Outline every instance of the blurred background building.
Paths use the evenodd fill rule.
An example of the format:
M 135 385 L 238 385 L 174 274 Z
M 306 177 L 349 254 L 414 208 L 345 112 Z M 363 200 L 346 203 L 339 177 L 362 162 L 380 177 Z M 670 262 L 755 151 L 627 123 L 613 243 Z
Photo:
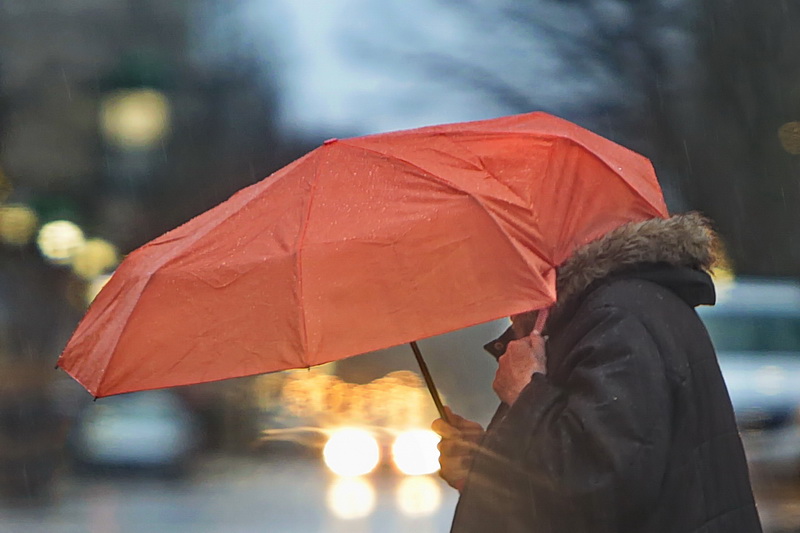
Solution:
M 739 0 L 577 0 L 573 1 L 389 0 L 383 2 L 306 0 L 4 0 L 0 6 L 0 482 L 13 494 L 35 495 L 45 488 L 61 463 L 70 422 L 88 398 L 52 366 L 92 297 L 124 254 L 259 180 L 320 143 L 323 139 L 539 110 L 561 115 L 652 158 L 673 211 L 699 209 L 716 221 L 736 273 L 788 277 L 800 275 L 800 32 L 800 4 L 784 1 L 762 3 Z M 248 407 L 260 402 L 253 379 L 191 388 L 180 393 L 203 417 L 208 449 L 246 449 L 258 430 Z M 489 367 L 456 370 L 442 379 L 444 392 L 483 415 L 480 398 L 457 398 L 458 386 Z M 341 373 L 362 384 L 376 379 L 406 355 L 387 355 L 385 369 L 342 364 Z

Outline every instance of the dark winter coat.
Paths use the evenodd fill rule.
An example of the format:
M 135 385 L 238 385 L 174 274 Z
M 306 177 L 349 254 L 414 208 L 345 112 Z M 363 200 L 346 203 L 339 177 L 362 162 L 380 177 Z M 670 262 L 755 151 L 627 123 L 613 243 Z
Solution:
M 693 306 L 714 303 L 714 285 L 704 269 L 711 263 L 711 234 L 701 217 L 686 215 L 625 227 L 581 249 L 559 272 L 559 301 L 546 326 L 547 374 L 536 374 L 511 408 L 502 405 L 488 430 L 463 491 L 454 518 L 452 532 L 623 533 L 752 533 L 761 531 L 751 489 L 746 462 L 730 402 L 710 340 Z

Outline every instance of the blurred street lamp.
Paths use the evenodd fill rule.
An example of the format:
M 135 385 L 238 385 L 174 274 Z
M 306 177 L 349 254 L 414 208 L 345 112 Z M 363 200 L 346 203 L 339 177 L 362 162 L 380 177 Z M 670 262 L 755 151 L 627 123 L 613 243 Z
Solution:
M 66 220 L 56 220 L 45 224 L 40 228 L 37 240 L 37 244 L 42 255 L 50 262 L 61 265 L 66 265 L 71 263 L 74 256 L 81 247 L 85 245 L 85 237 L 83 231 L 73 222 Z
M 119 259 L 119 255 L 115 246 L 106 240 L 98 238 L 94 238 L 85 242 L 85 244 L 76 251 L 72 260 L 72 267 L 74 272 L 84 279 L 91 280 L 111 269 L 117 266 Z
M 105 140 L 121 150 L 147 150 L 160 143 L 167 135 L 170 129 L 171 110 L 169 100 L 165 94 L 153 88 L 134 88 L 116 90 L 107 94 L 102 100 L 99 119 L 101 131 Z
M 31 208 L 25 205 L 19 204 L 11 204 L 0 207 L 0 239 L 5 244 L 16 246 L 23 246 L 29 243 L 32 239 L 36 231 L 39 222 L 36 212 Z
M 161 54 L 143 50 L 129 51 L 121 56 L 117 65 L 101 80 L 102 94 L 99 107 L 97 121 L 105 152 L 107 179 L 113 186 L 113 192 L 125 196 L 141 194 L 152 184 L 157 183 L 157 176 L 163 170 L 166 151 L 165 142 L 171 132 L 172 118 L 172 105 L 167 93 L 170 86 L 169 75 L 170 70 Z

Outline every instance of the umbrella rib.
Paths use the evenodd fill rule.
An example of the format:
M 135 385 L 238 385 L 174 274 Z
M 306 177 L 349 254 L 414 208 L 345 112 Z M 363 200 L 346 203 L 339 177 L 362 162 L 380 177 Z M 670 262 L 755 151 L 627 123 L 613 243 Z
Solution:
M 130 323 L 130 317 L 134 314 L 143 295 L 155 275 L 165 266 L 183 257 L 185 251 L 195 242 L 215 229 L 243 207 L 258 199 L 256 194 L 249 198 L 243 198 L 243 205 L 223 218 L 217 220 L 210 224 L 206 223 L 202 228 L 203 232 L 195 232 L 186 237 L 179 237 L 185 241 L 177 252 L 159 262 L 157 267 L 152 269 L 152 273 L 148 275 L 142 286 L 137 291 L 136 301 L 132 304 L 128 313 L 128 317 L 115 341 L 113 349 L 108 357 L 110 361 L 113 357 Z M 97 393 L 101 390 L 106 378 L 106 366 L 97 385 Z M 148 247 L 163 244 L 158 238 L 145 244 L 140 250 L 143 250 Z M 246 189 L 239 191 L 230 197 L 227 201 L 231 201 L 235 196 L 243 196 L 248 189 L 255 188 L 257 183 Z M 185 227 L 198 218 L 195 217 L 178 227 Z M 171 243 L 179 239 L 172 239 Z M 172 232 L 177 231 L 176 227 Z
M 613 157 L 609 160 L 600 156 L 596 148 L 592 147 L 589 141 L 576 138 L 568 133 L 556 131 L 543 134 L 546 136 L 565 141 L 580 147 L 586 154 L 594 158 L 612 171 L 616 172 L 620 169 L 613 164 Z M 626 179 L 620 176 L 623 183 L 630 189 L 637 193 L 640 198 L 658 213 L 664 213 L 665 206 L 654 203 L 647 196 Z M 467 134 L 494 135 L 500 136 L 508 135 L 509 131 L 497 130 L 485 130 L 479 129 L 462 129 L 456 133 L 461 136 Z M 449 130 L 437 131 L 443 126 L 431 126 L 427 128 L 421 128 L 416 131 L 423 131 L 427 129 L 432 133 L 449 138 L 457 134 Z M 542 137 L 543 132 L 514 131 L 514 136 Z M 622 145 L 616 145 L 618 149 L 634 154 L 652 166 L 651 162 L 640 154 Z M 607 141 L 607 140 L 588 130 L 584 130 L 583 133 Z M 386 156 L 383 152 L 359 146 L 363 149 Z M 371 136 L 353 138 L 348 140 L 357 140 L 372 137 Z M 394 133 L 400 136 L 407 133 L 402 130 Z M 347 146 L 355 146 L 348 143 Z M 339 142 L 346 142 L 346 139 Z M 565 122 L 560 119 L 559 122 Z M 475 121 L 479 123 L 483 121 Z
M 232 210 L 223 217 L 210 223 L 202 224 L 200 231 L 194 232 L 189 235 L 171 239 L 170 243 L 179 239 L 185 241 L 177 252 L 162 260 L 144 282 L 143 286 L 138 290 L 138 294 L 128 313 L 129 318 L 138 308 L 139 301 L 155 275 L 167 265 L 184 257 L 184 251 L 201 238 L 214 230 L 245 207 L 259 199 L 258 190 L 265 186 L 265 182 L 259 182 L 234 193 L 222 205 L 226 204 L 240 196 L 242 203 L 236 209 Z M 109 362 L 112 358 L 131 320 L 127 320 L 116 339 L 114 346 L 109 357 Z M 106 367 L 96 385 L 98 396 L 106 381 Z M 170 233 L 191 224 L 199 217 L 206 213 L 201 213 L 170 232 Z M 162 244 L 159 237 L 143 245 L 141 249 Z M 305 335 L 305 323 L 303 319 L 303 327 L 304 343 L 308 344 Z M 298 280 L 301 279 L 298 271 Z M 304 317 L 306 312 L 302 311 Z M 305 357 L 304 362 L 308 364 Z M 247 197 L 248 193 L 252 195 Z M 302 309 L 302 300 L 300 305 Z
M 175 241 L 179 239 L 187 241 L 177 252 L 160 263 L 158 269 L 162 268 L 166 265 L 185 256 L 183 252 L 193 244 L 239 213 L 253 202 L 259 201 L 264 190 L 271 187 L 275 182 L 283 177 L 278 171 L 271 174 L 261 181 L 248 186 L 233 193 L 229 198 L 208 211 L 203 212 L 163 235 L 143 245 L 142 249 Z M 169 241 L 161 242 L 160 239 L 182 228 L 186 228 L 193 224 L 198 223 L 199 218 L 224 206 L 229 207 L 237 198 L 241 203 L 222 217 L 206 222 L 199 229 L 186 236 L 174 237 Z M 316 149 L 293 162 L 297 165 L 316 154 Z
M 312 209 L 320 175 L 320 163 L 317 157 L 314 161 L 315 164 L 313 177 L 310 184 L 311 188 L 308 195 L 308 200 L 304 217 L 296 245 L 296 261 L 298 296 L 298 308 L 301 319 L 299 320 L 302 330 L 301 334 L 303 347 L 301 358 L 306 367 L 310 367 L 308 355 L 309 349 L 309 345 L 307 319 L 306 311 L 304 303 L 302 257 L 303 247 L 308 229 Z
M 657 213 L 662 213 L 664 206 L 655 205 L 643 192 L 638 189 L 630 182 L 619 174 L 621 167 L 616 167 L 606 160 L 585 144 L 573 138 L 564 136 L 560 140 L 573 145 L 578 146 L 584 150 L 586 155 L 592 157 L 598 161 L 620 177 L 620 181 L 629 189 L 635 193 L 643 201 Z M 648 164 L 652 165 L 649 160 L 637 153 L 630 151 L 644 159 Z
M 508 233 L 500 222 L 496 219 L 494 215 L 478 197 L 474 192 L 458 187 L 453 183 L 441 177 L 436 175 L 412 162 L 394 155 L 390 156 L 395 160 L 419 171 L 425 176 L 437 182 L 445 185 L 457 191 L 466 195 L 479 206 L 485 212 L 487 216 L 502 234 L 508 239 L 515 251 L 523 261 L 526 261 L 517 244 L 517 240 Z M 386 157 L 389 155 L 368 147 L 354 145 L 346 143 L 347 146 Z M 555 267 L 546 255 L 542 253 L 538 247 L 532 246 L 533 251 L 551 267 Z M 498 179 L 484 168 L 482 168 L 486 174 L 496 180 Z

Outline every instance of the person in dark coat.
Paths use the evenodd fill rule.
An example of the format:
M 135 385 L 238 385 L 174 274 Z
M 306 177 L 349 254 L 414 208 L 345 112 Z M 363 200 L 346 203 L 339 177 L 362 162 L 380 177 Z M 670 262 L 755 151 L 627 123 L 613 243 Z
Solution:
M 693 307 L 715 303 L 715 291 L 709 272 L 714 260 L 714 235 L 707 220 L 696 213 L 623 225 L 602 238 L 579 248 L 557 271 L 557 297 L 541 336 L 530 332 L 531 315 L 514 316 L 514 326 L 521 339 L 510 342 L 499 362 L 494 388 L 503 402 L 485 433 L 479 425 L 448 411 L 450 424 L 439 418 L 432 426 L 441 436 L 441 476 L 461 492 L 451 532 L 624 533 L 752 533 L 761 531 L 744 454 L 732 408 L 711 341 Z

